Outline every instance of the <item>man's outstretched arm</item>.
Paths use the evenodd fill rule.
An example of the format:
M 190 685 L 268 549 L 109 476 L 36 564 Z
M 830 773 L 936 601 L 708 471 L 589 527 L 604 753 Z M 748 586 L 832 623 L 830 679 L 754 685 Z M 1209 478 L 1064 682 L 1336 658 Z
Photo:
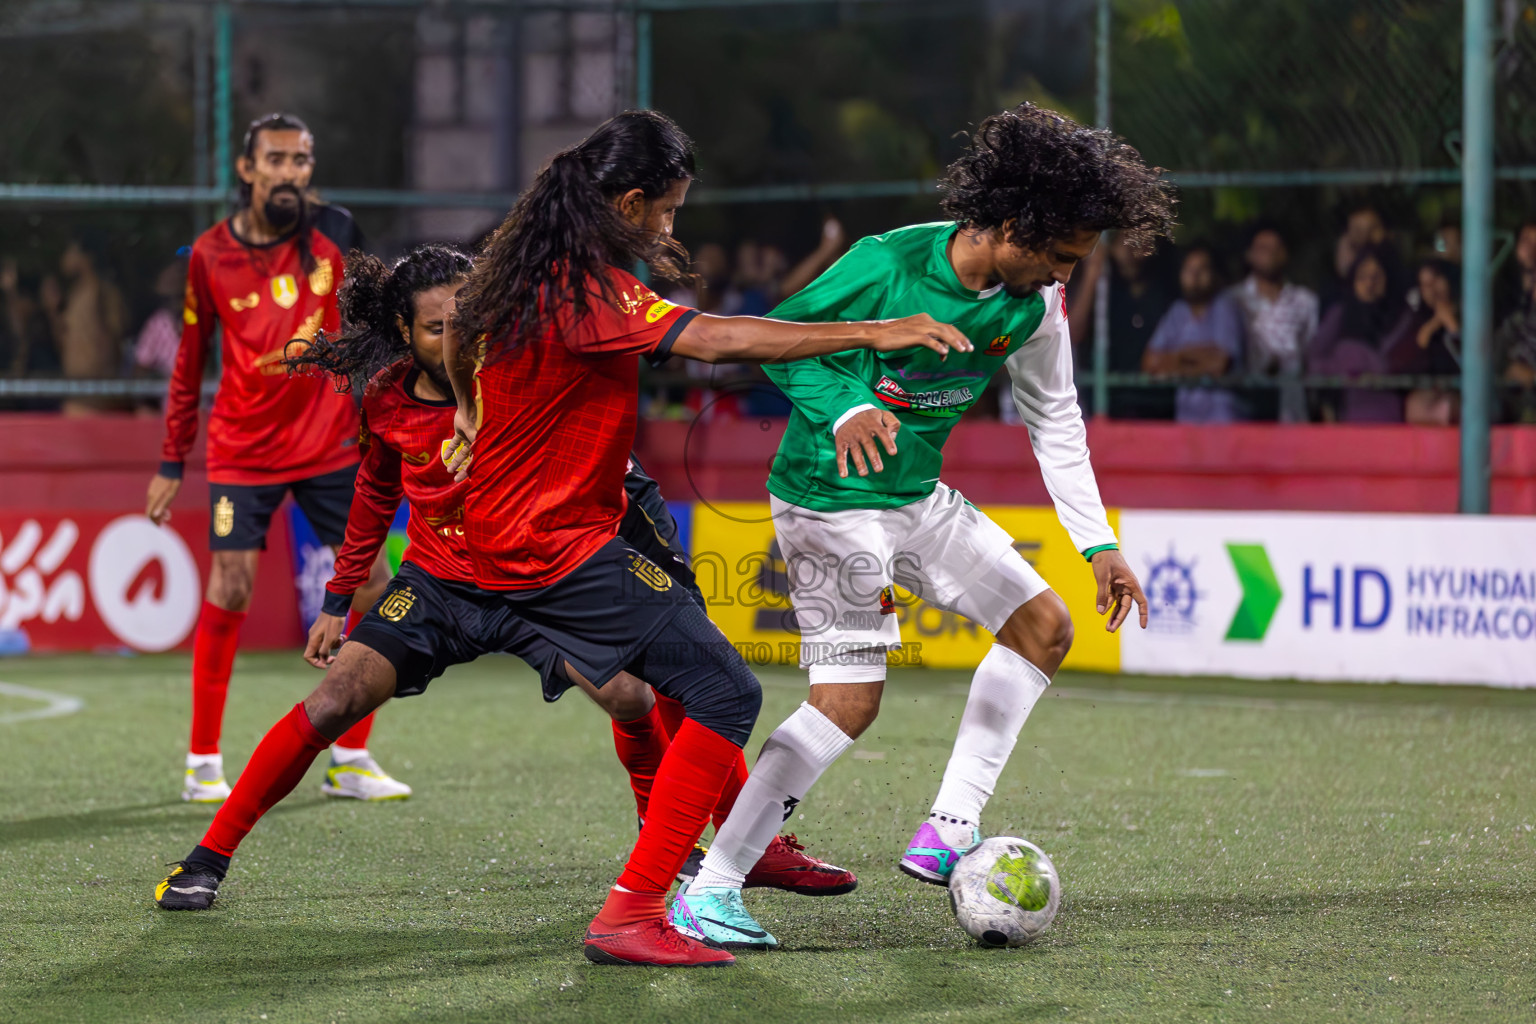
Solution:
M 973 347 L 968 339 L 955 327 L 940 323 L 923 313 L 898 319 L 819 323 L 800 323 L 752 317 L 721 317 L 703 314 L 693 317 L 674 342 L 669 353 L 709 363 L 749 362 L 754 363 L 782 363 L 858 349 L 887 352 L 925 346 L 944 356 L 951 350 L 970 352 Z

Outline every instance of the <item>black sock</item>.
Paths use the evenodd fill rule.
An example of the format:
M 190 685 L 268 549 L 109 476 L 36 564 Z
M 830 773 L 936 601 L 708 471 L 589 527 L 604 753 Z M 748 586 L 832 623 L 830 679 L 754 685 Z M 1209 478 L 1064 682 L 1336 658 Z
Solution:
M 186 859 L 186 863 L 205 869 L 222 881 L 227 873 L 232 859 L 199 844 Z

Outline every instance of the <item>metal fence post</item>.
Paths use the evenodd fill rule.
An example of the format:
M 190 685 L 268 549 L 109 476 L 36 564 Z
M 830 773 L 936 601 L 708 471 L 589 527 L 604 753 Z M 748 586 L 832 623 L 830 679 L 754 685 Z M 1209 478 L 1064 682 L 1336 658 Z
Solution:
M 1109 274 L 1112 269 L 1107 257 L 1095 285 L 1094 310 L 1092 387 L 1094 416 L 1107 418 L 1109 413 L 1109 390 L 1107 378 L 1109 357 Z M 1098 0 L 1097 20 L 1096 85 L 1095 119 L 1098 127 L 1110 128 L 1110 61 L 1111 0 Z
M 213 183 L 222 196 L 227 196 L 232 187 L 232 157 L 231 153 L 232 109 L 231 81 L 232 71 L 232 14 L 230 4 L 222 1 L 214 10 L 214 132 Z M 227 208 L 227 199 L 221 199 L 221 204 Z
M 1462 390 L 1460 452 L 1460 510 L 1465 514 L 1486 514 L 1490 511 L 1491 285 L 1490 267 L 1492 232 L 1494 134 L 1493 117 L 1492 0 L 1464 0 L 1464 58 L 1462 182 L 1462 229 L 1464 244 L 1462 267 Z
M 635 18 L 635 72 L 636 76 L 635 95 L 635 105 L 637 109 L 650 109 L 652 105 L 652 14 L 647 11 L 639 11 Z
M 193 186 L 204 189 L 210 184 L 209 149 L 210 83 L 209 66 L 210 62 L 209 25 L 205 12 L 199 12 L 192 29 L 193 89 Z M 193 237 L 207 228 L 213 217 L 209 208 L 204 202 L 194 205 L 193 218 Z

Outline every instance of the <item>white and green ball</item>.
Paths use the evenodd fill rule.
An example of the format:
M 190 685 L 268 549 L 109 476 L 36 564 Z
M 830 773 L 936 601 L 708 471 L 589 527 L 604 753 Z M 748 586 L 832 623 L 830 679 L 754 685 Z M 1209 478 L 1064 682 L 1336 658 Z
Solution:
M 1060 881 L 1051 859 L 1034 844 L 1017 837 L 992 837 L 981 842 L 963 855 L 950 875 L 949 886 L 952 907 L 959 925 L 981 945 L 991 947 L 1016 947 L 1026 945 L 1048 929 L 1059 907 Z

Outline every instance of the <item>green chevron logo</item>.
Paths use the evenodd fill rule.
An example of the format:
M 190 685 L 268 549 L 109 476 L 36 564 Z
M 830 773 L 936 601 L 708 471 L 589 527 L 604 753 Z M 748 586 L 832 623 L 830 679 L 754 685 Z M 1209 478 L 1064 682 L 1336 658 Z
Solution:
M 1260 544 L 1241 544 L 1227 543 L 1226 548 L 1242 589 L 1242 598 L 1226 633 L 1225 640 L 1261 641 L 1264 637 L 1282 597 L 1282 591 L 1264 547 Z

